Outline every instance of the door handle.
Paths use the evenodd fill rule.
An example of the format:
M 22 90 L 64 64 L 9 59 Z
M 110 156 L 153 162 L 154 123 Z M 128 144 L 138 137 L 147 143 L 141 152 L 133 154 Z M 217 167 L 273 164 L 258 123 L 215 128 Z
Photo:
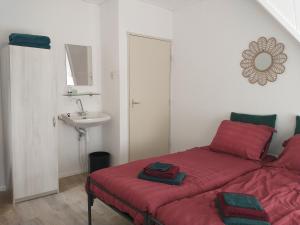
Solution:
M 142 103 L 135 101 L 133 98 L 131 103 L 133 108 L 135 106 L 133 105 L 137 105 Z

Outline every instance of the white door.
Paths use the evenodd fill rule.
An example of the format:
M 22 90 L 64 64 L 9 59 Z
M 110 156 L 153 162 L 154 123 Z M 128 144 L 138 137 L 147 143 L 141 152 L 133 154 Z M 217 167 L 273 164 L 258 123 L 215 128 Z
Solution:
M 171 43 L 168 41 L 132 35 L 129 35 L 129 93 L 130 97 L 129 124 L 129 157 L 130 161 L 157 156 L 169 153 L 170 121 L 170 79 L 171 57 Z
M 23 47 L 11 46 L 10 49 L 11 71 L 11 85 L 12 125 L 13 172 L 13 192 L 15 201 L 25 200 L 28 198 L 51 192 L 58 190 L 58 161 L 55 131 L 55 107 L 56 103 L 55 92 L 55 75 L 52 71 L 51 56 L 51 51 L 43 49 L 39 49 Z

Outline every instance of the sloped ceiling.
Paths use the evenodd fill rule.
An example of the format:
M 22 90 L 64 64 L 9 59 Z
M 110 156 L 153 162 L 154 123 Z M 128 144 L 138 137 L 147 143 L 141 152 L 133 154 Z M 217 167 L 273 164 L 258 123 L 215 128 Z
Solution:
M 257 0 L 279 23 L 295 38 L 300 42 L 300 16 L 299 18 L 300 12 L 300 1 L 298 0 Z

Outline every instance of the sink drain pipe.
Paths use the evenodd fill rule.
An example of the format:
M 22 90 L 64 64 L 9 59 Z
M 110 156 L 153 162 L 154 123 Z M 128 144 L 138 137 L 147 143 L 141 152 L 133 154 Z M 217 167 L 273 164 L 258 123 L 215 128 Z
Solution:
M 84 172 L 87 172 L 88 162 L 87 164 L 88 158 L 87 141 L 87 130 L 82 128 L 79 128 L 75 127 L 75 129 L 78 133 L 79 149 L 79 161 L 81 168 Z M 82 151 L 82 145 L 81 147 L 82 139 L 83 138 L 84 144 L 84 148 Z

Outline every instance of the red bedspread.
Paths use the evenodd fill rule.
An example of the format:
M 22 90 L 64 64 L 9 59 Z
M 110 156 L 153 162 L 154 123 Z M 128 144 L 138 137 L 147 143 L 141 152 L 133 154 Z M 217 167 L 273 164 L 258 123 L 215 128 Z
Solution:
M 300 225 L 300 175 L 285 169 L 267 167 L 249 173 L 234 180 L 219 189 L 171 203 L 162 207 L 157 210 L 157 218 L 165 225 L 224 225 L 218 215 L 214 203 L 217 192 L 223 191 L 243 193 L 255 195 L 261 202 L 267 213 L 269 214 L 272 225 Z
M 257 169 L 261 166 L 256 162 L 244 159 L 226 154 L 213 152 L 206 148 L 196 148 L 183 152 L 166 155 L 161 157 L 137 161 L 119 166 L 97 171 L 91 174 L 91 178 L 115 195 L 141 211 L 155 215 L 156 209 L 161 206 L 170 202 L 200 193 L 219 187 L 229 181 L 247 172 Z M 150 163 L 157 161 L 171 163 L 180 167 L 181 171 L 186 172 L 187 176 L 181 186 L 175 186 L 146 181 L 137 179 L 138 173 L 146 166 Z M 143 217 L 138 213 L 119 201 L 92 185 L 90 188 L 98 198 L 124 212 L 130 214 L 136 224 L 143 224 Z

